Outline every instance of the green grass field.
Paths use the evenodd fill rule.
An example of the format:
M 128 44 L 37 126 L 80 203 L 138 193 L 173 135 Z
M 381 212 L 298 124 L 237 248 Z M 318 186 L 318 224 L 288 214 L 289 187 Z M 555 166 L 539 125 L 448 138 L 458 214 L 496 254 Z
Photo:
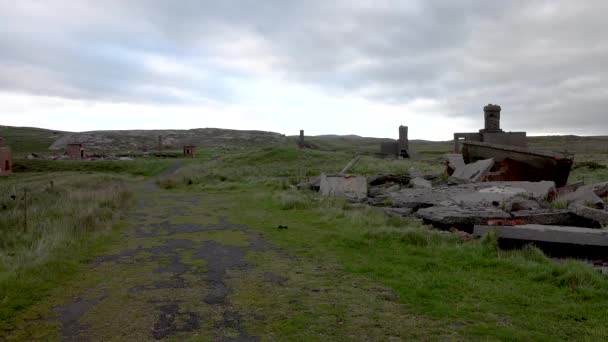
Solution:
M 210 290 L 204 286 L 214 266 L 196 258 L 196 250 L 188 247 L 166 248 L 177 242 L 202 248 L 210 242 L 233 248 L 247 248 L 258 233 L 278 250 L 247 250 L 242 257 L 251 267 L 229 269 L 223 282 L 229 289 L 229 310 L 241 314 L 243 330 L 265 340 L 509 340 L 604 340 L 608 338 L 608 278 L 585 264 L 571 260 L 554 261 L 532 246 L 518 251 L 500 251 L 494 237 L 465 241 L 450 233 L 435 230 L 416 221 L 386 216 L 382 211 L 354 206 L 342 200 L 323 198 L 316 193 L 294 190 L 293 185 L 325 172 L 338 173 L 361 148 L 353 148 L 348 141 L 326 141 L 323 150 L 310 150 L 289 146 L 253 146 L 246 148 L 201 149 L 197 160 L 73 161 L 16 160 L 15 176 L 0 179 L 0 200 L 7 205 L 0 213 L 0 338 L 19 340 L 61 340 L 62 332 L 55 308 L 78 298 L 104 298 L 94 309 L 81 315 L 94 340 L 149 340 L 159 316 L 155 302 L 182 302 L 177 315 L 207 317 L 197 328 L 176 320 L 176 332 L 169 340 L 215 341 L 220 336 L 237 338 L 241 332 L 232 326 L 216 328 L 223 320 L 217 306 L 200 301 Z M 440 155 L 449 144 L 420 146 L 415 160 L 384 160 L 366 154 L 350 172 L 368 175 L 379 173 L 406 173 L 412 168 L 429 173 L 442 173 L 443 165 Z M 581 155 L 570 181 L 608 181 L 606 154 L 597 152 Z M 154 270 L 174 264 L 177 259 L 191 270 L 182 276 L 186 287 L 153 289 L 140 293 L 131 290 L 175 281 L 175 274 L 160 274 Z M 252 231 L 222 230 L 168 233 L 167 227 L 220 226 L 227 220 Z M 115 263 L 92 267 L 87 264 L 96 256 L 107 253 L 126 254 Z M 24 188 L 29 189 L 27 228 L 24 223 Z M 152 178 L 176 163 L 181 166 L 175 173 Z M 278 274 L 280 286 L 263 279 Z M 150 202 L 139 209 L 134 203 Z M 378 142 L 369 142 L 368 150 Z

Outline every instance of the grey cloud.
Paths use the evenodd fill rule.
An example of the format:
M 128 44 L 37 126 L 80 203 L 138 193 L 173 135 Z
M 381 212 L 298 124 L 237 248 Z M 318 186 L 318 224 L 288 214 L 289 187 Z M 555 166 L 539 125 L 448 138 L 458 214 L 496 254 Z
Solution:
M 77 7 L 70 1 L 54 3 L 54 11 L 43 13 L 38 22 L 25 11 L 9 5 L 0 5 L 0 20 L 7 23 L 8 29 L 0 32 L 0 89 L 78 98 L 154 103 L 195 101 L 196 97 L 229 103 L 238 100 L 238 95 L 232 93 L 229 78 L 247 82 L 251 78 L 268 76 L 215 64 L 213 60 L 249 57 L 226 55 L 219 45 L 238 46 L 240 34 L 255 37 L 264 44 L 261 52 L 272 58 L 274 70 L 288 81 L 310 85 L 338 94 L 358 94 L 377 101 L 398 104 L 421 98 L 437 99 L 448 103 L 448 115 L 481 119 L 481 108 L 490 101 L 503 105 L 506 128 L 514 130 L 578 131 L 599 134 L 608 128 L 604 109 L 608 104 L 608 71 L 603 65 L 608 58 L 608 42 L 604 38 L 604 18 L 608 11 L 608 3 L 598 0 L 580 2 L 543 0 L 498 2 L 465 0 L 455 1 L 290 1 L 171 1 L 116 0 L 103 2 L 91 1 Z M 157 73 L 141 64 L 142 55 L 165 56 L 206 73 L 205 78 L 177 77 Z M 165 88 L 179 89 L 195 95 L 193 99 L 162 93 Z M 37 25 L 49 25 L 49 30 L 31 28 Z

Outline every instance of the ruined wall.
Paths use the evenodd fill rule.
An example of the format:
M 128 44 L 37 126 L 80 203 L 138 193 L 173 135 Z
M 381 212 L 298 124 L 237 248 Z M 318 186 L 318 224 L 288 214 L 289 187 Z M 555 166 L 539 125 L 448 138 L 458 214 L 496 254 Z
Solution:
M 73 160 L 77 160 L 84 159 L 85 157 L 85 153 L 84 148 L 82 144 L 68 144 L 65 149 L 65 151 L 69 158 Z
M 0 146 L 0 176 L 7 176 L 11 174 L 12 172 L 12 157 L 10 148 L 5 146 Z
M 526 132 L 504 132 L 502 133 L 482 133 L 482 142 L 501 145 L 505 145 L 521 147 L 527 147 L 527 137 Z
M 382 142 L 380 147 L 381 149 L 381 154 L 388 156 L 395 157 L 397 157 L 399 153 L 399 146 L 398 142 Z
M 185 146 L 184 145 L 183 150 L 184 157 L 189 158 L 195 158 L 196 154 L 196 147 L 194 146 Z
M 399 128 L 398 155 L 404 158 L 409 158 L 409 146 L 408 131 L 408 127 L 406 126 L 400 126 Z

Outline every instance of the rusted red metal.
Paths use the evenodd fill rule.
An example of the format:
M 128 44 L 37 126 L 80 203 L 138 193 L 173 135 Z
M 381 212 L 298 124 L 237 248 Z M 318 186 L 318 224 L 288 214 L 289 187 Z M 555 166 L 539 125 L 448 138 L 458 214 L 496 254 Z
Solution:
M 529 223 L 525 220 L 519 219 L 499 219 L 495 220 L 489 220 L 488 223 L 489 226 L 510 226 L 525 225 Z

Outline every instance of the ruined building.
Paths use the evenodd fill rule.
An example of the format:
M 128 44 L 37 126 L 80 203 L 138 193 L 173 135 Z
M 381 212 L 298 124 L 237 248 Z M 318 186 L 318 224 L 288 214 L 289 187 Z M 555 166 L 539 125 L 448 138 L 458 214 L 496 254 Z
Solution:
M 85 150 L 83 144 L 79 143 L 71 143 L 66 145 L 65 152 L 69 158 L 69 159 L 74 160 L 81 160 L 86 158 Z
M 395 142 L 394 141 L 381 143 L 381 154 L 386 156 L 390 156 L 406 158 L 410 158 L 410 152 L 408 136 L 408 126 L 399 126 L 399 140 Z
M 1 136 L 0 139 L 0 176 L 7 176 L 11 174 L 12 172 L 12 157 L 10 148 L 4 144 L 4 140 Z
M 480 133 L 454 133 L 454 149 L 455 153 L 460 153 L 460 141 L 464 140 L 488 143 L 500 145 L 506 145 L 520 147 L 527 147 L 527 141 L 526 132 L 504 132 L 500 127 L 500 122 L 501 106 L 493 104 L 489 104 L 483 108 L 484 110 L 485 127 L 478 132 Z
M 185 158 L 195 158 L 196 154 L 196 146 L 191 145 L 187 145 L 183 147 L 183 154 Z

